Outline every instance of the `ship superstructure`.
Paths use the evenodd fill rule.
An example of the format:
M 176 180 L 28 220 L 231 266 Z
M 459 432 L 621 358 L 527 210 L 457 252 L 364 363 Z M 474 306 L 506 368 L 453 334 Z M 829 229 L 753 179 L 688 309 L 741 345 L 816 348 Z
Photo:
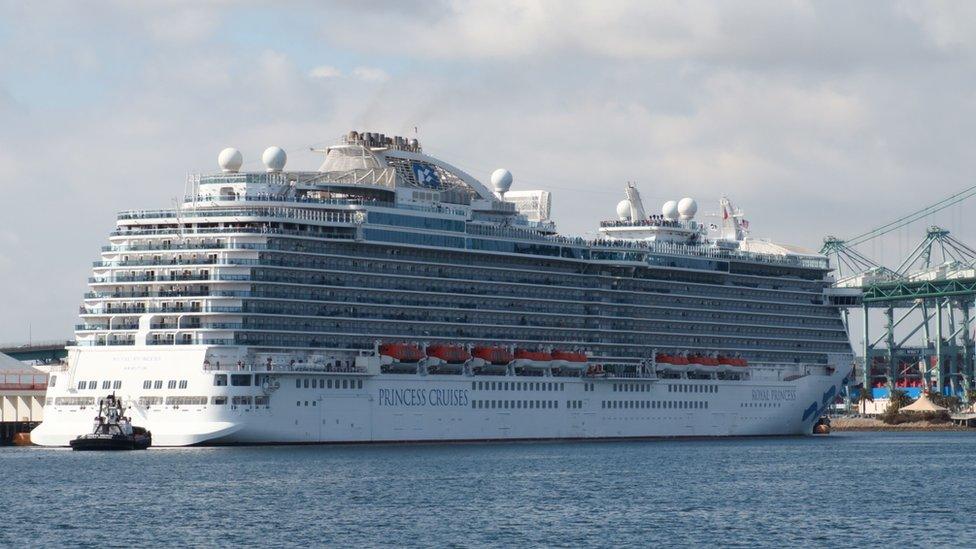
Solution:
M 551 195 L 544 191 L 511 191 L 512 175 L 501 168 L 491 175 L 491 189 L 460 169 L 424 153 L 418 140 L 352 131 L 326 150 L 319 171 L 287 171 L 285 152 L 273 146 L 264 152 L 265 172 L 241 172 L 242 154 L 227 148 L 218 157 L 221 173 L 191 177 L 184 202 L 174 209 L 122 212 L 93 270 L 68 362 L 52 371 L 45 420 L 32 437 L 37 443 L 59 445 L 78 434 L 76 425 L 88 425 L 98 395 L 110 389 L 130 404 L 134 420 L 152 430 L 156 445 L 214 443 L 514 439 L 781 434 L 808 433 L 849 372 L 852 352 L 839 311 L 823 298 L 829 269 L 826 257 L 749 236 L 738 209 L 722 200 L 723 226 L 717 232 L 695 219 L 698 204 L 690 198 L 665 204 L 661 214 L 647 215 L 636 187 L 628 185 L 616 219 L 601 223 L 598 239 L 559 236 L 550 217 Z

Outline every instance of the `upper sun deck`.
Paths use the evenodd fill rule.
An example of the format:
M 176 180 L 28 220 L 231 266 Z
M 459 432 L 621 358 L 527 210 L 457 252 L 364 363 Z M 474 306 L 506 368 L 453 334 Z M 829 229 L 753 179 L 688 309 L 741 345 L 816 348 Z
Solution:
M 559 236 L 550 217 L 551 197 L 547 191 L 509 191 L 513 178 L 507 170 L 496 170 L 491 177 L 493 191 L 466 172 L 424 153 L 417 140 L 372 133 L 351 132 L 332 146 L 318 151 L 326 156 L 318 171 L 285 171 L 286 154 L 275 146 L 266 150 L 262 158 L 268 169 L 264 172 L 241 172 L 242 157 L 238 151 L 226 148 L 218 158 L 222 173 L 190 175 L 188 193 L 179 209 L 121 211 L 113 237 L 166 235 L 175 232 L 185 235 L 250 229 L 247 223 L 259 223 L 261 231 L 276 235 L 275 222 L 350 226 L 389 225 L 392 218 L 380 218 L 379 212 L 398 213 L 406 216 L 451 219 L 461 223 L 453 230 L 473 237 L 552 244 L 562 257 L 662 263 L 657 257 L 681 256 L 827 269 L 827 258 L 790 247 L 748 238 L 745 219 L 723 198 L 723 228 L 717 238 L 710 238 L 709 231 L 715 229 L 693 219 L 698 207 L 692 199 L 666 203 L 662 215 L 646 215 L 635 186 L 627 185 L 627 199 L 617 205 L 618 220 L 600 222 L 598 239 Z M 423 231 L 425 225 L 405 222 L 402 231 Z M 461 246 L 479 250 L 478 245 L 462 240 Z M 291 226 L 287 234 L 302 234 Z

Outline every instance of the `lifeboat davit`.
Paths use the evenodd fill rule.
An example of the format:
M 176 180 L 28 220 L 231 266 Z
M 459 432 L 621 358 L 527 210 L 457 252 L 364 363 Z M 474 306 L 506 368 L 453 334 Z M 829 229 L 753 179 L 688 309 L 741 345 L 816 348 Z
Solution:
M 514 355 L 517 366 L 533 368 L 547 368 L 552 366 L 552 356 L 549 352 L 543 351 L 536 351 L 518 348 L 515 351 Z
M 427 356 L 439 359 L 448 364 L 461 364 L 468 361 L 472 356 L 464 347 L 459 345 L 439 344 L 427 346 Z
M 551 354 L 553 365 L 561 368 L 570 369 L 575 369 L 580 370 L 586 367 L 589 358 L 582 352 L 577 352 L 554 350 Z
M 496 365 L 507 365 L 514 359 L 514 355 L 507 348 L 499 346 L 492 347 L 487 346 L 474 347 L 472 354 L 473 356 L 482 360 L 487 364 Z
M 424 358 L 424 354 L 417 345 L 409 343 L 384 343 L 379 346 L 379 355 L 389 357 L 395 361 L 400 362 L 417 362 Z

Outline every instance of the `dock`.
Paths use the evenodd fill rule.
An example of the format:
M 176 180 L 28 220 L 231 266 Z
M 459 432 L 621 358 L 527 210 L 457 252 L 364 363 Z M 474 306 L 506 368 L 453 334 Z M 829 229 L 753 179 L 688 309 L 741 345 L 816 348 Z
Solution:
M 47 375 L 35 369 L 30 365 L 0 354 L 0 445 L 11 444 L 16 433 L 28 433 L 42 421 L 47 384 Z

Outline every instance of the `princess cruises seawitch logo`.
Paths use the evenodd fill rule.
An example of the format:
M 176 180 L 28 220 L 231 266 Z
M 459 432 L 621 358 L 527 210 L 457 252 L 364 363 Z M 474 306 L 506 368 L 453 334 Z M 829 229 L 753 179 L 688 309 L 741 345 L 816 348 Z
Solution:
M 416 162 L 412 164 L 413 173 L 419 185 L 426 187 L 431 188 L 440 188 L 440 183 L 439 176 L 433 167 L 424 163 Z

